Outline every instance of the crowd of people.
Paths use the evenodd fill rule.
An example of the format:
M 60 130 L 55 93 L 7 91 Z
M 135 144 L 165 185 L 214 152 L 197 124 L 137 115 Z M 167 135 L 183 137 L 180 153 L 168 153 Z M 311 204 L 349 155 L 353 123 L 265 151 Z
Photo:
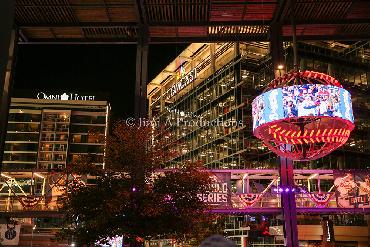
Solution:
M 253 130 L 262 124 L 286 118 L 319 116 L 338 117 L 346 119 L 353 122 L 353 114 L 351 108 L 351 101 L 350 94 L 346 91 L 336 86 L 317 84 L 306 84 L 304 85 L 295 85 L 272 90 L 258 96 L 252 103 L 253 125 Z M 280 105 L 280 103 L 282 99 L 282 110 Z
M 282 88 L 283 97 L 284 113 L 284 117 L 318 116 L 343 117 L 339 107 L 340 107 L 340 91 L 338 87 L 311 84 L 309 85 L 298 85 Z

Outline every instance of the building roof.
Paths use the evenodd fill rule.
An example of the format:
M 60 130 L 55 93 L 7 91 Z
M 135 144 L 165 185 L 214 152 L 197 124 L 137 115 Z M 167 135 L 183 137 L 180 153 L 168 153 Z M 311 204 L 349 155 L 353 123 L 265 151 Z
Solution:
M 21 31 L 21 42 L 81 42 L 85 43 L 92 42 L 135 43 L 142 41 L 153 43 L 184 42 L 189 43 L 193 42 L 242 41 L 269 41 L 269 27 L 275 23 L 282 23 L 282 34 L 285 39 L 291 39 L 290 14 L 292 10 L 289 0 L 157 0 L 16 0 L 15 22 Z M 329 40 L 359 40 L 370 39 L 370 1 L 364 0 L 296 0 L 295 17 L 297 24 L 297 34 L 299 39 L 312 40 L 324 39 Z
M 55 105 L 53 106 L 59 105 L 63 107 L 64 106 L 66 107 L 70 105 L 81 106 L 107 106 L 110 104 L 106 101 L 90 100 L 64 100 L 44 99 L 23 98 L 16 98 L 12 97 L 11 100 L 11 105 Z

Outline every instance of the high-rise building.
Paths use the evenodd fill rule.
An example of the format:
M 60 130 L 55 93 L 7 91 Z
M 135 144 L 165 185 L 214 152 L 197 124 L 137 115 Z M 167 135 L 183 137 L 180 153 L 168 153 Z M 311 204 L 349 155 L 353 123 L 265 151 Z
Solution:
M 0 203 L 1 211 L 10 213 L 24 211 L 30 212 L 17 220 L 21 225 L 20 245 L 29 246 L 29 235 L 32 230 L 34 244 L 37 243 L 38 235 L 33 228 L 52 228 L 59 225 L 54 223 L 57 219 L 49 218 L 47 212 L 56 212 L 58 208 L 58 197 L 62 194 L 66 179 L 71 180 L 75 177 L 66 178 L 61 172 L 66 165 L 74 162 L 83 155 L 91 155 L 97 166 L 104 166 L 105 136 L 107 135 L 110 110 L 110 106 L 107 101 L 95 100 L 95 96 L 66 93 L 60 94 L 50 94 L 39 92 L 32 98 L 12 98 L 9 112 L 5 146 L 1 175 Z M 77 179 L 88 185 L 93 177 L 85 176 Z M 31 213 L 36 211 L 45 212 L 46 221 Z M 49 232 L 51 239 L 53 234 Z
M 176 167 L 187 161 L 202 161 L 204 166 L 216 174 L 222 174 L 223 180 L 228 186 L 226 193 L 231 197 L 222 201 L 209 200 L 213 205 L 214 211 L 230 214 L 225 226 L 225 233 L 240 246 L 283 246 L 282 209 L 280 193 L 294 193 L 296 199 L 298 227 L 298 236 L 302 247 L 335 240 L 338 246 L 354 243 L 358 246 L 368 246 L 368 212 L 370 195 L 360 189 L 369 173 L 352 169 L 368 169 L 370 156 L 369 127 L 369 108 L 367 95 L 370 83 L 370 56 L 364 52 L 366 44 L 359 50 L 352 43 L 326 42 L 304 42 L 297 44 L 301 70 L 312 70 L 329 74 L 337 78 L 352 95 L 356 127 L 346 145 L 327 156 L 310 162 L 294 162 L 294 178 L 295 188 L 279 188 L 279 159 L 259 140 L 252 135 L 252 113 L 251 104 L 254 98 L 262 92 L 274 77 L 274 75 L 268 42 L 241 42 L 239 43 L 195 43 L 188 46 L 185 50 L 148 84 L 149 115 L 164 130 L 155 137 L 166 141 L 166 148 L 174 154 L 167 162 L 166 168 Z M 352 195 L 341 197 L 340 186 L 336 181 L 352 180 L 358 187 Z M 291 43 L 284 43 L 285 64 L 280 72 L 293 70 L 293 57 Z M 349 169 L 354 175 L 343 174 L 343 169 Z M 269 226 L 269 231 L 261 230 L 261 225 Z M 346 224 L 352 230 L 344 231 Z M 355 201 L 361 197 L 363 202 Z

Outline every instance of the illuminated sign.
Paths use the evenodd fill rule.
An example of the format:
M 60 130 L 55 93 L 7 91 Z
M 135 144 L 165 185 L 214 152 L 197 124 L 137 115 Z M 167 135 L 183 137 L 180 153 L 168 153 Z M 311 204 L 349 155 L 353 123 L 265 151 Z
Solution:
M 196 68 L 194 68 L 194 69 L 184 76 L 177 82 L 167 90 L 165 94 L 167 99 L 169 99 L 171 98 L 188 85 L 192 83 L 196 79 L 197 75 Z
M 208 194 L 201 194 L 197 196 L 202 200 L 202 201 L 210 204 L 213 205 L 213 204 L 226 203 L 228 202 L 228 184 L 227 182 L 221 183 L 216 183 L 218 182 L 211 184 L 211 186 L 210 190 Z
M 231 202 L 231 194 L 230 190 L 231 186 L 231 173 L 214 173 L 212 177 L 211 176 L 212 181 L 208 193 L 204 194 L 199 194 L 197 195 L 200 200 L 211 206 L 215 208 L 226 208 L 230 206 Z
M 42 92 L 39 92 L 37 95 L 37 99 L 41 99 L 56 100 L 82 100 L 86 101 L 89 100 L 95 100 L 95 96 L 81 95 L 80 95 L 76 93 L 68 93 L 70 94 L 64 93 L 60 95 L 58 94 L 46 94 Z

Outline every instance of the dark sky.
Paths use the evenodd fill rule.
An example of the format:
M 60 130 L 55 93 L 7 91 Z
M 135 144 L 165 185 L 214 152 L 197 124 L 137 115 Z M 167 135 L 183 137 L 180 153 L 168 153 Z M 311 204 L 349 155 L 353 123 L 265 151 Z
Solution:
M 133 115 L 134 107 L 135 61 L 136 57 L 136 45 L 19 45 L 15 75 L 15 82 L 14 86 L 15 92 L 22 90 L 45 91 L 52 92 L 53 89 L 79 93 L 91 93 L 102 92 L 110 95 L 110 100 L 112 107 L 112 111 L 114 118 L 125 118 Z M 177 45 L 150 45 L 149 49 L 148 72 L 148 77 L 149 81 L 153 78 L 187 46 L 185 45 Z

